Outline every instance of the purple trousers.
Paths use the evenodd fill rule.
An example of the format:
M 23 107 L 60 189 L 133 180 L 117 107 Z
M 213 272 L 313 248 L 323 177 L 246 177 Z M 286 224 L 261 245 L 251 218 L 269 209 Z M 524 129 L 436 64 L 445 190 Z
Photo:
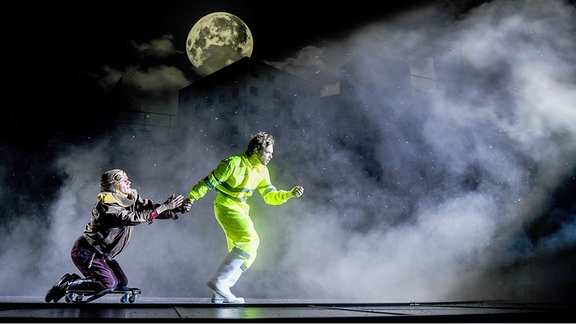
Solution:
M 98 281 L 103 285 L 104 289 L 111 289 L 117 287 L 128 285 L 128 279 L 118 262 L 115 260 L 105 260 L 102 255 L 95 251 L 82 235 L 75 242 L 71 251 L 71 257 L 74 264 L 85 277 L 90 277 L 94 280 Z

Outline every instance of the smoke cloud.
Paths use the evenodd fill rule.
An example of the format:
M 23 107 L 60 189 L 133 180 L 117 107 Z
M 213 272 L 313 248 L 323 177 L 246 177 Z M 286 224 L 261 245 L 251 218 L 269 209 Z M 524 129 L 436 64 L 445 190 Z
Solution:
M 251 199 L 252 216 L 261 239 L 258 258 L 232 290 L 244 298 L 327 299 L 388 302 L 498 299 L 547 300 L 566 297 L 558 288 L 561 273 L 574 272 L 574 261 L 552 261 L 552 257 L 574 248 L 576 242 L 574 208 L 556 211 L 562 220 L 555 232 L 535 240 L 526 229 L 548 209 L 552 194 L 576 171 L 576 46 L 576 14 L 574 6 L 563 1 L 502 0 L 485 3 L 462 15 L 453 16 L 441 6 L 422 9 L 352 31 L 344 38 L 332 41 L 329 48 L 310 47 L 286 61 L 268 63 L 316 82 L 332 84 L 340 79 L 340 93 L 351 93 L 344 102 L 325 97 L 331 108 L 317 111 L 294 111 L 281 126 L 262 115 L 246 115 L 233 119 L 242 135 L 224 143 L 205 136 L 192 121 L 182 138 L 116 133 L 88 145 L 60 149 L 53 163 L 43 167 L 62 179 L 43 202 L 41 195 L 22 195 L 19 202 L 2 201 L 7 208 L 0 227 L 1 259 L 0 290 L 5 296 L 43 295 L 65 272 L 77 272 L 69 257 L 70 248 L 87 223 L 99 186 L 99 175 L 109 168 L 124 168 L 141 195 L 160 203 L 173 193 L 184 194 L 215 167 L 222 158 L 243 151 L 253 130 L 244 129 L 246 119 L 257 120 L 262 129 L 278 135 L 274 158 L 269 166 L 273 182 L 280 190 L 303 184 L 305 195 L 280 206 L 266 206 L 257 194 Z M 206 282 L 226 255 L 225 238 L 212 213 L 213 191 L 204 198 L 193 205 L 192 211 L 173 221 L 158 220 L 135 228 L 131 246 L 117 258 L 130 279 L 129 285 L 141 288 L 146 296 L 210 297 Z M 0 176 L 12 184 L 10 168 L 2 166 Z M 172 85 L 183 83 L 181 76 Z

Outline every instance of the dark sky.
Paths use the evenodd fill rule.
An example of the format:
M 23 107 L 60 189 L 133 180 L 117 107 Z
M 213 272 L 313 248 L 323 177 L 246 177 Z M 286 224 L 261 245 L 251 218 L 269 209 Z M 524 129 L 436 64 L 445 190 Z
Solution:
M 139 1 L 104 1 L 75 4 L 67 4 L 56 2 L 18 3 L 12 13 L 14 21 L 7 43 L 13 49 L 10 53 L 5 79 L 11 84 L 9 94 L 11 105 L 18 107 L 9 111 L 10 128 L 2 130 L 2 134 L 12 137 L 30 133 L 33 129 L 49 132 L 73 121 L 79 110 L 92 109 L 100 104 L 110 87 L 98 86 L 99 78 L 105 78 L 105 67 L 119 70 L 136 65 L 141 67 L 163 65 L 174 66 L 183 72 L 185 77 L 193 80 L 196 76 L 185 54 L 185 43 L 188 32 L 195 22 L 206 14 L 216 11 L 225 11 L 240 17 L 251 29 L 255 44 L 252 57 L 264 60 L 282 60 L 306 46 L 327 44 L 338 36 L 375 19 L 384 19 L 426 3 L 440 3 L 440 1 L 354 1 L 343 4 L 330 3 L 325 7 L 320 3 L 315 3 L 312 7 L 308 1 L 293 1 L 273 6 L 252 1 L 204 1 L 143 2 Z M 144 58 L 135 52 L 135 46 L 143 45 L 166 36 L 172 44 L 174 54 L 159 58 Z M 446 12 L 451 15 L 483 2 L 470 0 L 456 2 L 444 1 Z

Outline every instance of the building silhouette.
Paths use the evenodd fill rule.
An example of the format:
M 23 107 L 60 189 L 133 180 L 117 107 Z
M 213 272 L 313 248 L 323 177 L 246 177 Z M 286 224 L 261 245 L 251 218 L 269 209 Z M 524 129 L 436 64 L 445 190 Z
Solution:
M 249 135 L 261 129 L 265 129 L 281 137 L 283 130 L 281 126 L 290 123 L 296 126 L 311 117 L 310 113 L 320 109 L 320 86 L 316 84 L 248 57 L 245 57 L 199 80 L 180 90 L 178 96 L 178 128 L 182 131 L 200 132 L 203 136 L 217 140 L 223 139 L 228 140 L 240 137 L 243 146 Z

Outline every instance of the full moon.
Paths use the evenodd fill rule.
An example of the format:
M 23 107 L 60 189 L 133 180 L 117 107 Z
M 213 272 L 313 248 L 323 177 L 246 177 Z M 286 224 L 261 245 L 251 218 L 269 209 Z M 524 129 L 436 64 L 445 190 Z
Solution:
M 187 37 L 186 46 L 187 55 L 195 70 L 201 76 L 206 76 L 244 57 L 251 57 L 253 49 L 253 38 L 251 32 L 246 24 L 239 18 L 232 14 L 224 12 L 213 12 L 203 17 L 194 24 Z

